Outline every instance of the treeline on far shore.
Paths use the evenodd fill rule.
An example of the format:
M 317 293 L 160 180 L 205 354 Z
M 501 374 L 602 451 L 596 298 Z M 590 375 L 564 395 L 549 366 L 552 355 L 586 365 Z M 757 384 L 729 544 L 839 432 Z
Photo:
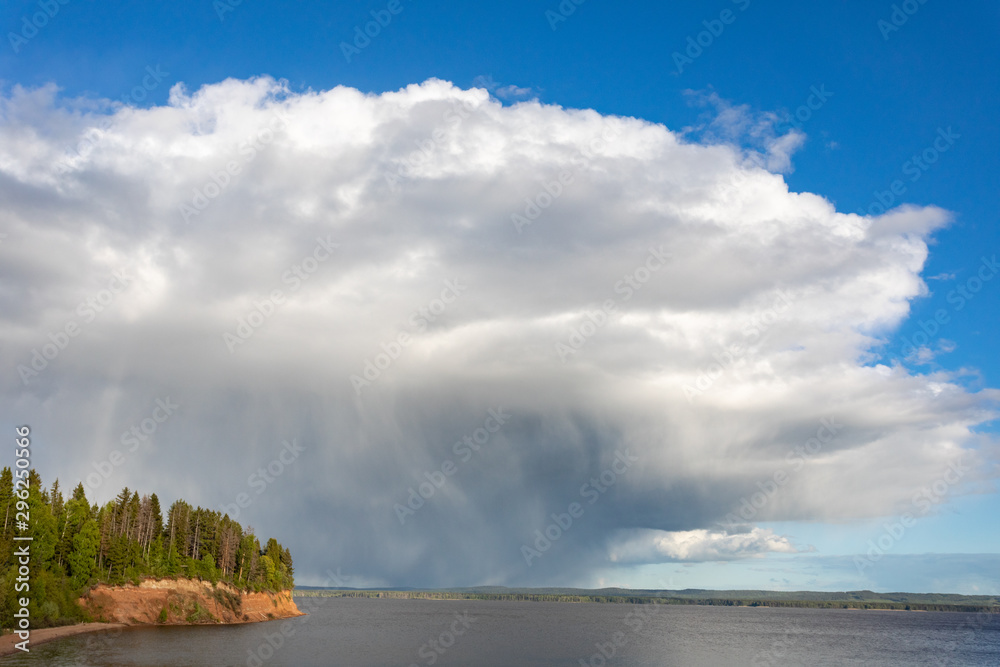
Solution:
M 331 597 L 405 599 L 523 601 L 538 602 L 640 604 L 697 605 L 712 606 L 767 607 L 880 610 L 889 610 L 1000 613 L 1000 606 L 981 604 L 953 604 L 941 603 L 897 602 L 885 600 L 782 600 L 760 599 L 667 597 L 661 596 L 593 595 L 576 595 L 513 593 L 469 593 L 442 591 L 347 590 L 339 589 L 294 589 L 294 595 L 298 597 Z

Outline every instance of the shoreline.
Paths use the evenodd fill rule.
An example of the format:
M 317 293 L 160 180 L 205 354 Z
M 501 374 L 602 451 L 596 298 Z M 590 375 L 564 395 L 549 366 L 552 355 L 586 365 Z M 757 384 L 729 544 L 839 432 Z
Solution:
M 297 614 L 257 620 L 244 620 L 228 622 L 208 623 L 140 623 L 88 622 L 31 630 L 29 648 L 47 642 L 67 637 L 105 630 L 119 630 L 127 628 L 160 627 L 203 627 L 245 625 L 297 618 L 308 615 L 305 611 Z M 0 658 L 21 652 L 14 646 L 21 640 L 15 633 L 11 632 L 0 635 Z
M 877 611 L 991 614 L 1000 614 L 1000 606 L 982 606 L 959 604 L 912 602 L 793 600 L 766 600 L 715 598 L 676 598 L 655 596 L 603 595 L 599 596 L 544 593 L 463 593 L 428 591 L 396 591 L 353 589 L 307 589 L 293 592 L 293 597 L 304 598 L 384 599 L 439 601 L 546 602 L 561 604 L 609 604 L 689 606 L 777 609 L 807 609 L 853 611 Z
M 78 603 L 93 620 L 131 625 L 157 625 L 222 624 L 260 622 L 297 616 L 303 613 L 296 606 L 289 590 L 273 592 L 259 592 L 243 591 L 222 583 L 213 585 L 206 581 L 180 578 L 176 579 L 144 579 L 137 585 L 132 583 L 117 585 L 98 584 L 79 598 Z
M 29 649 L 34 646 L 66 637 L 109 629 L 121 629 L 129 626 L 118 623 L 110 623 L 90 622 L 39 629 L 30 631 Z M 0 635 L 0 657 L 16 654 L 22 652 L 14 646 L 22 640 L 14 633 Z

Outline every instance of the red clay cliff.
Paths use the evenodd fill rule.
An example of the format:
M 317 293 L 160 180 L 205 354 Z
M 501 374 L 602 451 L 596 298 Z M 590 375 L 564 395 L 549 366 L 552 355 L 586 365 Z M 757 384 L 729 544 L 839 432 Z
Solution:
M 223 583 L 213 586 L 210 582 L 186 579 L 147 579 L 138 585 L 110 586 L 103 584 L 96 586 L 77 601 L 97 621 L 132 625 L 155 624 L 183 625 L 192 624 L 225 624 L 258 622 L 304 615 L 295 605 L 290 591 L 256 593 L 241 591 Z

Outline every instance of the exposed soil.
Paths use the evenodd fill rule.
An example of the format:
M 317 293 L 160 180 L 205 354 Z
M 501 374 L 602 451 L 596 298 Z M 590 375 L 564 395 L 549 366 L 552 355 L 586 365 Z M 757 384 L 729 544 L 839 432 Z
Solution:
M 226 584 L 220 583 L 214 586 L 209 582 L 185 579 L 143 580 L 139 585 L 109 586 L 102 584 L 92 589 L 77 602 L 97 621 L 130 625 L 155 624 L 175 625 L 198 624 L 225 624 L 257 622 L 303 615 L 293 601 L 291 591 L 276 593 L 257 593 L 240 591 Z

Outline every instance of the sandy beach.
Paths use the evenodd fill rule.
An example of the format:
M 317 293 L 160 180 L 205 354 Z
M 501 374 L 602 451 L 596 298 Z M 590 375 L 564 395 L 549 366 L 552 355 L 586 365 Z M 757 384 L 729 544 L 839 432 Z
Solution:
M 30 636 L 29 649 L 45 642 L 78 634 L 127 627 L 123 624 L 105 623 L 82 623 L 79 624 L 32 630 Z M 14 645 L 22 640 L 17 635 L 12 633 L 0 636 L 0 657 L 20 652 Z

